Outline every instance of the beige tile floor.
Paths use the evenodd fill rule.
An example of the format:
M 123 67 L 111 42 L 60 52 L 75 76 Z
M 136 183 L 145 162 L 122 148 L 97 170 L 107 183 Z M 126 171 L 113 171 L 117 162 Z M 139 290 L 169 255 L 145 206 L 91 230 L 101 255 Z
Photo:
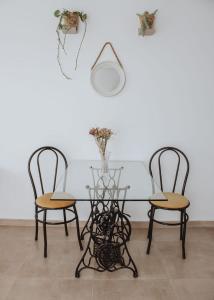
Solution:
M 38 242 L 33 241 L 34 229 L 30 227 L 11 227 L 1 226 L 0 231 L 0 300 L 36 300 L 40 299 L 77 300 L 99 299 L 104 300 L 124 300 L 128 299 L 135 300 L 192 300 L 214 300 L 214 228 L 189 228 L 187 238 L 187 259 L 182 261 L 179 237 L 179 231 L 175 228 L 156 228 L 150 256 L 146 256 L 146 229 L 135 229 L 128 245 L 139 271 L 139 278 L 134 279 L 131 272 L 124 270 L 112 273 L 105 272 L 101 274 L 93 271 L 83 271 L 79 280 L 74 277 L 75 268 L 81 254 L 76 239 L 75 228 L 70 228 L 70 237 L 65 237 L 63 228 L 48 228 L 48 259 L 43 259 L 43 247 L 42 232 L 40 228 L 40 238 Z

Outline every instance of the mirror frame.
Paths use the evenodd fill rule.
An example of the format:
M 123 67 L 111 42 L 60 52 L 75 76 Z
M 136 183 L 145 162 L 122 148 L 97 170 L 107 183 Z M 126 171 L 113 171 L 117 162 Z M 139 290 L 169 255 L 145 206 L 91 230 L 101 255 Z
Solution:
M 126 78 L 124 70 L 117 62 L 113 61 L 103 61 L 95 66 L 92 70 L 90 80 L 91 78 L 91 83 L 95 91 L 101 95 L 105 97 L 110 97 L 114 96 L 118 94 L 122 91 L 124 87 L 126 82 Z M 117 87 L 113 90 L 109 92 L 105 92 L 100 89 L 99 88 L 96 84 L 95 81 L 96 72 L 101 69 L 107 67 L 111 67 L 115 70 L 116 70 L 119 75 L 120 81 Z

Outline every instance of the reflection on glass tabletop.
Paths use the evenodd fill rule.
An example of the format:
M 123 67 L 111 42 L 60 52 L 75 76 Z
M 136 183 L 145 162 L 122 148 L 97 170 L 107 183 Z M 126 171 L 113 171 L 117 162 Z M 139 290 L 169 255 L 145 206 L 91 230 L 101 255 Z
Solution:
M 150 201 L 152 200 L 167 201 L 167 200 L 157 183 L 153 180 L 149 173 L 147 166 L 143 161 L 108 161 L 108 170 L 103 170 L 101 161 L 97 160 L 72 160 L 66 170 L 61 172 L 58 177 L 55 191 L 50 200 L 67 200 L 74 199 L 80 201 L 87 201 L 91 200 L 89 190 L 113 190 L 118 191 L 126 189 L 127 191 L 125 199 L 127 201 Z M 123 199 L 116 199 L 122 201 Z

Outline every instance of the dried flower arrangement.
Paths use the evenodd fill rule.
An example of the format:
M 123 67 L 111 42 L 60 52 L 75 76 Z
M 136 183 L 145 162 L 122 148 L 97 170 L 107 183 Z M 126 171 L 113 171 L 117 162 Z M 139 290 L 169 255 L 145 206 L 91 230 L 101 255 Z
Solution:
M 57 10 L 53 13 L 55 17 L 59 18 L 59 22 L 56 30 L 58 39 L 58 44 L 57 59 L 62 75 L 67 79 L 71 79 L 63 70 L 60 58 L 60 50 L 62 49 L 66 55 L 65 47 L 67 34 L 74 34 L 78 32 L 79 20 L 80 19 L 84 24 L 84 31 L 82 39 L 76 56 L 75 69 L 76 71 L 78 64 L 78 60 L 81 48 L 86 34 L 87 28 L 87 21 L 86 23 L 87 18 L 87 14 L 77 11 L 71 11 L 67 10 L 59 11 L 61 10 Z M 63 42 L 60 36 L 60 30 L 64 35 Z
M 94 136 L 96 142 L 98 146 L 101 156 L 101 158 L 105 159 L 105 158 L 107 143 L 110 138 L 113 134 L 112 130 L 111 129 L 103 128 L 92 128 L 89 132 L 90 135 Z
M 154 31 L 154 26 L 155 16 L 157 12 L 157 10 L 156 10 L 152 13 L 148 13 L 150 12 L 146 11 L 142 14 L 137 14 L 140 20 L 140 26 L 141 26 L 138 31 L 139 35 L 145 36 L 146 35 L 150 35 L 154 34 L 155 30 Z

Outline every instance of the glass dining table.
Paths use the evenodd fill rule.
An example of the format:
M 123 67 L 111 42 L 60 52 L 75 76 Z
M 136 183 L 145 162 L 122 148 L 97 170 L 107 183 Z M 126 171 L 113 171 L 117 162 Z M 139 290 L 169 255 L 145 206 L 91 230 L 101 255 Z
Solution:
M 87 220 L 81 232 L 81 239 L 87 239 L 87 243 L 82 256 L 76 268 L 75 276 L 80 278 L 80 272 L 85 269 L 91 269 L 100 272 L 108 271 L 113 272 L 120 269 L 128 269 L 132 271 L 134 277 L 138 277 L 137 267 L 128 249 L 128 243 L 131 238 L 131 234 L 132 230 L 130 220 L 130 216 L 126 208 L 126 202 L 130 202 L 135 203 L 144 201 L 148 202 L 154 200 L 163 201 L 167 201 L 157 184 L 150 175 L 148 168 L 143 161 L 109 161 L 107 166 L 103 167 L 101 161 L 85 160 L 73 160 L 69 164 L 65 171 L 58 178 L 54 192 L 51 198 L 52 201 L 59 200 L 66 200 L 75 199 L 77 202 L 86 201 L 90 202 L 90 212 Z

